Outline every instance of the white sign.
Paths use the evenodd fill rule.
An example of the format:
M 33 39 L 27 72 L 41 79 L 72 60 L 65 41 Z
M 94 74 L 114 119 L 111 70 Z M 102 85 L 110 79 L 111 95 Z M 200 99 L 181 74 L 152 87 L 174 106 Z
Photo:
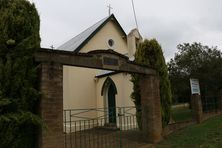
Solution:
M 199 94 L 200 96 L 200 91 L 199 80 L 197 79 L 190 79 L 191 90 L 191 94 Z

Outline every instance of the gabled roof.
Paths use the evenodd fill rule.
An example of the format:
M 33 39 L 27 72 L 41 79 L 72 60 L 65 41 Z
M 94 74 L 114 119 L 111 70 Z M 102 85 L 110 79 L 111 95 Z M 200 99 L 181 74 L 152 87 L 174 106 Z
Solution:
M 121 32 L 122 32 L 125 37 L 126 35 L 126 34 L 115 17 L 113 14 L 103 19 L 98 22 L 81 33 L 73 38 L 66 42 L 62 45 L 58 47 L 58 49 L 63 50 L 70 51 L 79 52 L 84 45 L 100 30 L 103 26 L 111 20 L 119 27 Z

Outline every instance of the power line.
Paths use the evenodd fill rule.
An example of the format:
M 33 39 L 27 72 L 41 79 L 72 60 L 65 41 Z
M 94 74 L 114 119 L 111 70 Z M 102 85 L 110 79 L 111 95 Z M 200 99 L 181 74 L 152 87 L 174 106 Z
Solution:
M 136 23 L 136 27 L 138 30 L 138 26 L 136 14 L 134 5 L 134 1 L 132 0 L 131 0 L 133 9 L 135 22 Z

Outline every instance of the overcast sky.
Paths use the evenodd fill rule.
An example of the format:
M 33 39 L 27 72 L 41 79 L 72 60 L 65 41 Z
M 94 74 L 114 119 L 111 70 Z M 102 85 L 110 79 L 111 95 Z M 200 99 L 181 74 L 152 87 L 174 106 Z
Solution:
M 222 49 L 222 0 L 134 0 L 139 29 L 144 38 L 156 38 L 161 45 L 163 49 L 165 57 L 168 60 L 173 57 L 177 50 L 176 47 L 179 43 L 190 42 L 199 42 L 209 46 L 216 46 L 220 49 Z M 98 21 L 108 16 L 108 10 L 107 6 L 109 3 L 113 7 L 112 11 L 125 31 L 127 33 L 136 26 L 134 20 L 131 0 L 29 0 L 35 3 L 40 15 L 41 23 L 41 40 L 42 38 L 41 46 L 48 48 L 52 45 L 57 47 L 86 29 Z

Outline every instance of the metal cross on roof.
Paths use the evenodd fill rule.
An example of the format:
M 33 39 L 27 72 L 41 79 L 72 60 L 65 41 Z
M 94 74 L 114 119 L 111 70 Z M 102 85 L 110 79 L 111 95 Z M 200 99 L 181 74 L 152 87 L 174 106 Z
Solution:
M 109 17 L 111 14 L 111 9 L 113 9 L 110 4 L 107 6 L 108 8 Z
M 50 47 L 53 51 L 54 47 L 52 44 Z

